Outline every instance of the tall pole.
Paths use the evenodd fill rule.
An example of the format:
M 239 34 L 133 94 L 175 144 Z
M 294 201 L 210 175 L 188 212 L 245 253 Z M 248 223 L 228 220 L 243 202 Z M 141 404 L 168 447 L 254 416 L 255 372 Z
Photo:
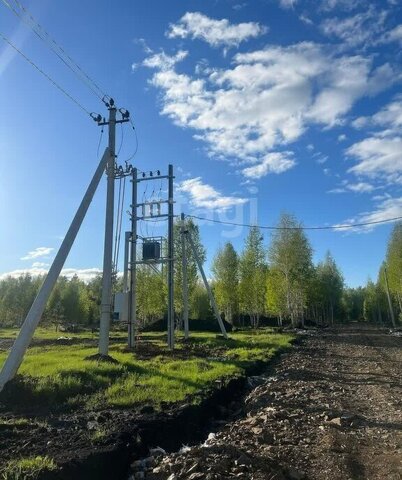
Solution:
M 174 288 L 173 284 L 174 280 L 174 259 L 173 236 L 174 203 L 173 196 L 173 166 L 169 164 L 168 171 L 168 346 L 170 349 L 174 349 Z
M 186 234 L 189 243 L 191 247 L 203 280 L 206 289 L 210 300 L 211 305 L 214 311 L 216 317 L 218 321 L 222 334 L 226 340 L 228 338 L 226 330 L 222 320 L 214 297 L 211 289 L 207 280 L 202 264 L 198 255 L 197 250 L 191 236 L 191 233 L 188 231 Z
M 135 332 L 137 320 L 136 317 L 137 304 L 136 299 L 136 270 L 137 248 L 137 190 L 138 184 L 137 180 L 138 176 L 138 169 L 134 167 L 132 175 L 132 193 L 131 216 L 131 244 L 130 267 L 130 283 L 129 296 L 130 294 L 129 307 L 128 344 L 129 348 L 133 348 L 135 345 Z
M 99 354 L 107 357 L 109 349 L 109 332 L 112 313 L 111 309 L 112 305 L 112 271 L 113 239 L 114 208 L 115 158 L 115 142 L 116 120 L 116 108 L 111 100 L 109 108 L 109 118 L 108 122 L 109 130 L 109 145 L 110 157 L 107 166 L 107 191 L 106 208 L 105 229 L 104 246 L 103 269 L 102 287 L 101 308 L 99 346 Z
M 387 270 L 385 266 L 384 268 L 384 275 L 385 279 L 387 296 L 388 300 L 390 314 L 393 327 L 394 328 L 396 328 L 395 316 L 392 304 L 389 288 Z
M 28 313 L 17 337 L 3 366 L 0 376 L 0 392 L 6 383 L 13 378 L 18 370 L 21 363 L 45 308 L 46 304 L 73 244 L 88 209 L 90 205 L 105 168 L 110 159 L 110 153 L 108 148 L 107 148 L 90 183 L 78 209 L 64 239 L 44 281 Z
M 185 339 L 189 339 L 189 328 L 188 305 L 188 294 L 187 271 L 187 249 L 185 233 L 185 218 L 184 213 L 181 213 L 181 234 L 182 256 L 182 283 L 183 305 L 183 315 L 184 331 Z

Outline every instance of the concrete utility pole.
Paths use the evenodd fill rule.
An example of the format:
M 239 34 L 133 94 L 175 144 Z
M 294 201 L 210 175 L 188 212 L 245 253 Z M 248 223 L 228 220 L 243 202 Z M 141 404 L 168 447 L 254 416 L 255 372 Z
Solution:
M 396 325 L 395 316 L 392 304 L 389 288 L 387 270 L 385 266 L 384 269 L 384 274 L 386 286 L 387 295 L 390 313 L 393 328 L 396 328 Z
M 114 158 L 107 147 L 78 209 L 64 239 L 44 281 L 39 292 L 32 305 L 4 364 L 0 376 L 0 392 L 6 383 L 14 377 L 18 370 L 21 363 L 45 308 L 48 299 L 50 295 L 67 258 L 83 220 L 89 207 L 107 164 Z
M 132 349 L 135 345 L 135 332 L 137 319 L 136 316 L 137 311 L 136 290 L 136 271 L 137 249 L 137 199 L 138 177 L 138 170 L 134 167 L 132 177 L 132 194 L 131 217 L 131 244 L 130 267 L 129 313 L 128 338 L 128 346 Z
M 188 305 L 188 294 L 187 271 L 187 248 L 185 234 L 185 218 L 184 213 L 181 213 L 181 233 L 182 255 L 182 284 L 183 306 L 183 313 L 182 311 L 183 318 L 185 339 L 189 339 L 189 328 Z
M 168 169 L 168 345 L 170 349 L 174 349 L 174 273 L 174 259 L 173 236 L 174 205 L 173 192 L 173 166 L 169 164 Z
M 191 247 L 199 269 L 206 289 L 210 300 L 211 305 L 214 311 L 216 317 L 218 321 L 222 334 L 226 340 L 228 338 L 226 330 L 222 320 L 214 297 L 211 289 L 207 280 L 202 264 L 198 255 L 197 250 L 191 236 L 191 232 L 187 231 L 186 233 L 189 243 Z
M 99 343 L 99 354 L 107 357 L 109 349 L 109 333 L 112 314 L 112 273 L 113 241 L 114 207 L 115 162 L 115 142 L 116 120 L 116 108 L 112 99 L 109 101 L 109 119 L 107 123 L 109 127 L 109 145 L 110 157 L 107 166 L 107 191 L 106 208 L 105 229 L 104 246 L 103 269 L 102 285 L 101 308 Z

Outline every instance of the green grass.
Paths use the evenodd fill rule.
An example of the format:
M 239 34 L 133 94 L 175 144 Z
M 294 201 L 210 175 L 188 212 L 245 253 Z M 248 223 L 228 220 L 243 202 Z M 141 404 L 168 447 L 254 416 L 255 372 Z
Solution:
M 47 471 L 52 471 L 57 469 L 55 462 L 50 458 L 46 456 L 36 456 L 38 457 L 24 458 L 17 460 L 12 460 L 7 463 L 1 473 L 2 480 L 21 480 L 36 479 L 41 474 Z
M 85 406 L 90 409 L 107 406 L 119 408 L 145 404 L 159 408 L 162 402 L 179 402 L 185 400 L 198 401 L 201 394 L 211 387 L 218 380 L 222 380 L 241 375 L 257 361 L 266 361 L 279 349 L 288 347 L 292 339 L 290 335 L 276 334 L 266 328 L 258 331 L 246 331 L 231 333 L 229 341 L 212 333 L 192 333 L 190 345 L 182 341 L 179 334 L 175 354 L 168 352 L 165 345 L 165 334 L 159 333 L 144 334 L 143 338 L 152 345 L 157 355 L 148 359 L 143 359 L 126 350 L 124 344 L 113 344 L 110 349 L 110 354 L 119 364 L 98 363 L 84 359 L 96 353 L 96 349 L 79 345 L 35 347 L 29 349 L 19 372 L 20 376 L 14 386 L 17 390 L 11 390 L 10 403 L 15 400 L 34 404 Z M 0 352 L 0 366 L 5 358 L 5 352 Z
M 56 331 L 55 327 L 38 327 L 35 332 L 34 337 L 35 340 L 55 340 L 60 337 L 66 337 L 82 339 L 90 339 L 99 337 L 97 332 L 92 334 L 91 330 L 84 330 L 76 333 L 70 332 Z M 0 339 L 15 339 L 19 332 L 19 328 L 8 328 L 0 327 Z M 111 331 L 111 337 L 116 338 L 123 338 L 127 336 L 126 331 Z

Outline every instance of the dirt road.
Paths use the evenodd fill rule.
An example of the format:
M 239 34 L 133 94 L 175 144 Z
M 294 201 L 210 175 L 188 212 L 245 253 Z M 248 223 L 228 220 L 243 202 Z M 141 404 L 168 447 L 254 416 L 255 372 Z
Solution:
M 205 444 L 192 447 L 185 452 L 160 457 L 157 467 L 149 468 L 145 478 L 160 479 L 217 479 L 236 478 L 261 480 L 306 479 L 319 479 L 344 480 L 348 479 L 393 480 L 402 479 L 402 337 L 391 336 L 382 331 L 356 327 L 318 333 L 306 337 L 290 352 L 281 357 L 273 369 L 271 377 L 253 379 L 255 383 L 264 382 L 252 390 L 242 401 L 231 405 L 226 424 L 218 425 Z

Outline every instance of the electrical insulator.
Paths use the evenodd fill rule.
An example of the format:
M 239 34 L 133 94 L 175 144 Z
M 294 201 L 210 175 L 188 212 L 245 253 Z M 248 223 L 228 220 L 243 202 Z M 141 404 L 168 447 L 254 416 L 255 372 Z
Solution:
M 157 214 L 160 215 L 161 215 L 161 204 L 159 201 L 157 204 Z
M 153 208 L 154 204 L 152 202 L 150 205 L 150 216 L 153 216 Z
M 145 217 L 145 204 L 143 204 L 142 207 L 142 216 Z

